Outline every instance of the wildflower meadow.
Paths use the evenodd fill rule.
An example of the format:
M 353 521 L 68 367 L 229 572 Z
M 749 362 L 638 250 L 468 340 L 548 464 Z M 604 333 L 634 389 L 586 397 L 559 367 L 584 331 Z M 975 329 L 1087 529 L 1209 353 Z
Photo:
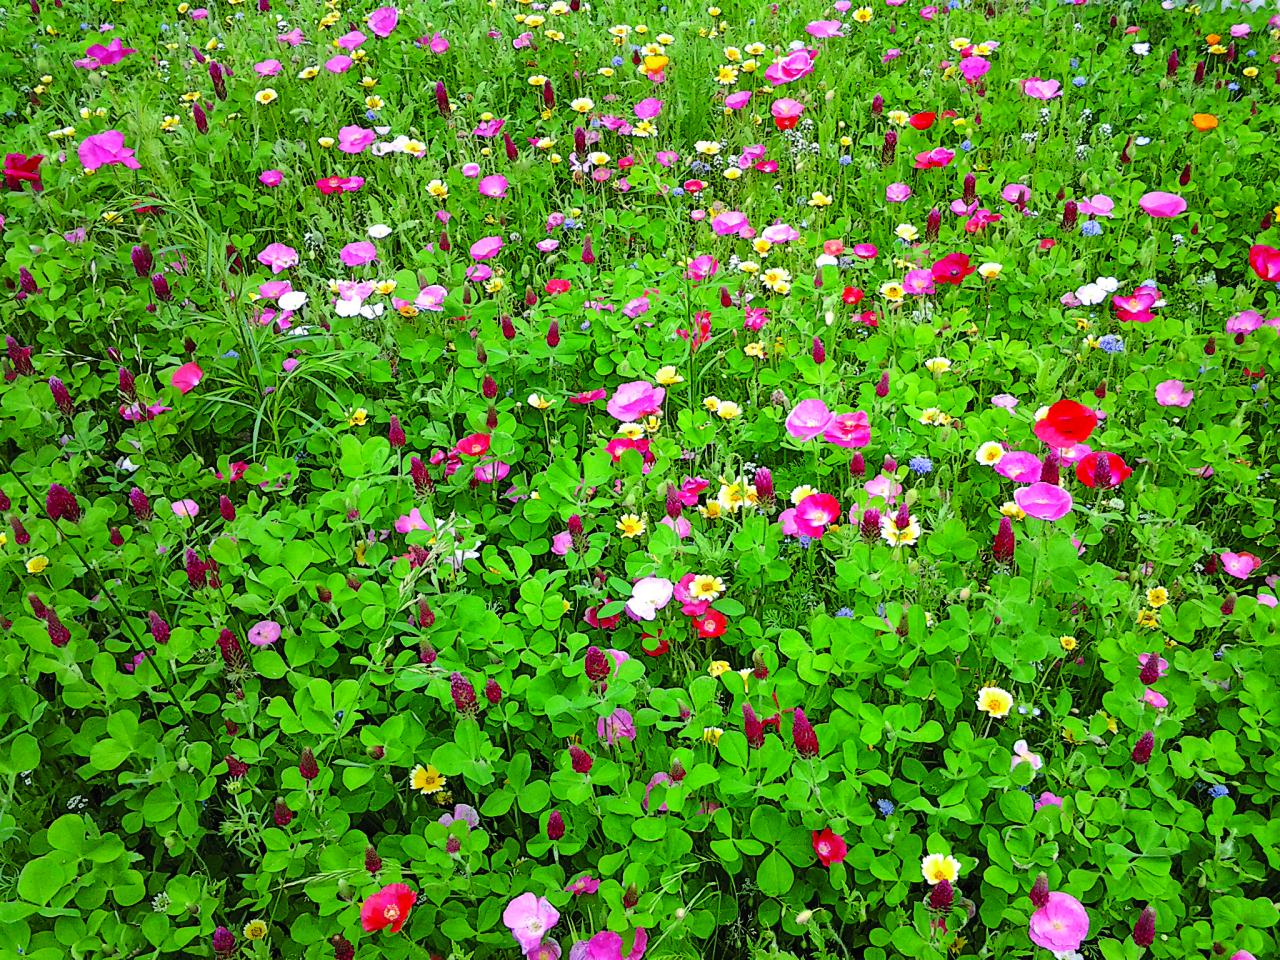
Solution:
M 1054 0 L 553 0 L 5 0 L 1 15 L 0 469 L 0 957 L 88 960 L 943 960 L 1267 960 L 1280 941 L 1280 642 L 1276 379 L 1280 352 L 1280 14 L 1270 1 Z

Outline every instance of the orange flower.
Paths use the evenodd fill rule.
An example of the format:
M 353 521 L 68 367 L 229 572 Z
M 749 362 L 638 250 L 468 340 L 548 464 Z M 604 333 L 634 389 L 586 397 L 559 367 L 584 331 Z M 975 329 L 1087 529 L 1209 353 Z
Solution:
M 1205 37 L 1205 43 L 1208 45 L 1214 45 L 1219 43 L 1221 39 L 1220 35 L 1216 34 L 1210 34 Z
M 1206 132 L 1215 129 L 1219 124 L 1218 118 L 1214 114 L 1198 113 L 1193 115 L 1191 122 L 1196 129 L 1201 132 Z

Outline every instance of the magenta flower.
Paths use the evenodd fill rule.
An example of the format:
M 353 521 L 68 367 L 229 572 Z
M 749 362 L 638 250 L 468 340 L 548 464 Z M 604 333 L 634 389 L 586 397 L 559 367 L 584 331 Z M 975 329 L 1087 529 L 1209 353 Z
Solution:
M 783 512 L 779 519 L 785 533 L 794 536 L 805 536 L 817 539 L 822 537 L 827 526 L 841 516 L 841 508 L 835 497 L 828 494 L 811 494 L 800 501 L 796 507 Z
M 279 60 L 273 59 L 269 59 L 254 64 L 254 70 L 256 74 L 262 77 L 269 77 L 278 75 L 282 71 L 283 66 Z
M 730 210 L 721 213 L 712 219 L 711 224 L 714 233 L 719 236 L 742 236 L 744 231 L 750 230 L 749 220 L 744 213 L 734 210 Z
M 414 530 L 426 530 L 431 529 L 429 525 L 421 515 L 419 508 L 414 507 L 409 514 L 398 517 L 394 524 L 394 528 L 398 533 L 405 534 Z
M 750 100 L 752 95 L 752 91 L 747 90 L 743 91 L 739 91 L 729 95 L 725 99 L 725 107 L 732 110 L 739 110 L 745 107 Z
M 336 45 L 342 49 L 353 51 L 359 49 L 365 42 L 368 38 L 365 34 L 357 30 L 352 30 L 337 39 Z
M 793 408 L 786 419 L 785 425 L 788 433 L 797 440 L 806 441 L 813 439 L 824 432 L 832 423 L 834 416 L 822 400 L 814 398 L 801 401 Z
M 970 85 L 977 83 L 991 68 L 990 62 L 980 56 L 969 56 L 963 58 L 959 63 L 959 69 L 966 82 Z
M 624 423 L 636 421 L 648 416 L 659 413 L 665 396 L 665 390 L 654 386 L 644 380 L 622 384 L 618 387 L 606 405 L 607 412 L 616 419 Z
M 278 274 L 298 264 L 299 260 L 297 251 L 286 245 L 278 243 L 271 243 L 257 255 L 257 260 L 264 265 L 271 267 L 273 274 Z
M 263 647 L 271 646 L 280 639 L 282 630 L 281 625 L 277 622 L 270 620 L 265 620 L 257 623 L 248 631 L 247 638 L 252 645 Z
M 597 735 L 611 747 L 620 739 L 626 739 L 634 742 L 637 737 L 637 733 L 632 716 L 628 711 L 622 708 L 617 708 L 607 717 L 601 717 L 597 719 Z
M 508 181 L 506 177 L 499 174 L 495 174 L 480 179 L 478 183 L 478 192 L 483 196 L 496 199 L 505 198 L 508 188 Z
M 643 99 L 636 104 L 633 109 L 634 115 L 641 120 L 652 120 L 659 116 L 663 107 L 664 102 L 659 99 L 650 97 Z
M 1019 483 L 1034 483 L 1039 480 L 1043 466 L 1041 460 L 1033 454 L 1021 451 L 1006 451 L 993 468 L 998 474 Z
M 955 152 L 946 148 L 939 147 L 931 150 L 917 154 L 914 159 L 914 168 L 919 169 L 926 169 L 945 168 L 954 158 Z
M 845 36 L 840 31 L 844 24 L 838 20 L 816 20 L 807 24 L 805 29 L 808 34 L 819 39 L 829 39 Z
M 1086 909 L 1075 897 L 1059 892 L 1048 893 L 1048 902 L 1034 912 L 1030 920 L 1029 937 L 1035 944 L 1056 953 L 1074 952 L 1088 935 L 1089 919 Z
M 1224 552 L 1219 555 L 1224 571 L 1230 575 L 1239 579 L 1246 579 L 1262 565 L 1261 559 L 1247 552 L 1236 553 L 1230 552 Z
M 489 259 L 496 255 L 503 247 L 503 239 L 498 236 L 488 236 L 475 241 L 470 247 L 469 252 L 473 260 L 480 261 Z
M 600 887 L 600 882 L 589 874 L 584 874 L 574 880 L 566 887 L 566 891 L 578 896 L 592 894 L 596 893 Z
M 1037 811 L 1043 807 L 1048 806 L 1055 806 L 1061 808 L 1063 803 L 1062 799 L 1049 791 L 1043 791 L 1034 803 L 1034 810 Z
M 885 192 L 886 201 L 892 203 L 898 203 L 905 202 L 912 194 L 911 188 L 906 183 L 892 183 L 887 186 Z
M 510 901 L 503 914 L 503 922 L 509 929 L 523 951 L 528 952 L 540 944 L 545 934 L 553 928 L 560 918 L 559 912 L 544 898 L 537 897 L 532 893 L 525 893 Z
M 338 148 L 342 152 L 350 154 L 359 154 L 371 145 L 377 138 L 376 131 L 369 129 L 365 129 L 357 125 L 350 125 L 340 128 Z
M 695 257 L 690 261 L 684 275 L 687 280 L 704 281 L 710 279 L 717 273 L 719 265 L 718 260 L 708 254 L 704 254 Z
M 265 171 L 259 175 L 259 181 L 269 187 L 274 187 L 278 186 L 283 182 L 284 176 L 282 171 L 273 169 Z
M 200 366 L 194 362 L 190 362 L 178 368 L 171 376 L 171 385 L 176 388 L 184 395 L 188 393 L 198 385 L 204 374 Z
M 117 64 L 126 56 L 135 53 L 136 49 L 123 47 L 122 40 L 113 37 L 105 46 L 101 44 L 92 44 L 86 50 L 84 58 L 74 61 L 74 65 L 82 69 L 93 70 Z
M 1114 201 L 1106 195 L 1098 194 L 1094 196 L 1078 201 L 1078 212 L 1086 216 L 1110 218 L 1113 214 Z
M 1172 218 L 1178 216 L 1187 210 L 1187 203 L 1185 199 L 1175 194 L 1161 191 L 1154 191 L 1143 195 L 1139 200 L 1139 205 L 1143 211 L 1153 218 Z
M 343 54 L 339 54 L 328 59 L 324 64 L 325 69 L 329 72 L 335 74 L 340 74 L 344 73 L 351 68 L 354 63 L 352 58 Z
M 775 120 L 786 121 L 793 121 L 799 118 L 805 109 L 805 105 L 791 98 L 780 98 L 772 102 L 770 111 Z
M 862 411 L 834 415 L 824 431 L 823 438 L 833 445 L 844 448 L 858 448 L 868 446 L 871 436 L 868 415 Z
M 799 79 L 814 71 L 814 56 L 808 49 L 801 49 L 793 52 L 782 58 L 773 62 L 765 71 L 766 79 L 775 86 L 782 85 Z
M 1043 80 L 1037 77 L 1031 77 L 1021 82 L 1021 90 L 1025 95 L 1034 99 L 1045 101 L 1061 97 L 1063 92 L 1060 82 L 1056 80 Z
M 171 508 L 174 514 L 177 516 L 189 519 L 194 519 L 199 513 L 199 506 L 194 500 L 188 499 L 182 499 L 172 503 Z
M 378 259 L 376 248 L 373 243 L 366 241 L 357 241 L 345 245 L 340 252 L 340 258 L 344 265 L 352 268 L 372 263 Z
M 124 145 L 124 134 L 116 130 L 109 130 L 86 137 L 78 147 L 78 157 L 86 171 L 96 171 L 99 167 L 121 164 L 130 169 L 140 169 L 140 165 L 134 157 L 134 150 Z
M 1036 482 L 1015 491 L 1014 498 L 1019 507 L 1028 515 L 1042 520 L 1051 521 L 1059 520 L 1072 510 L 1073 502 L 1071 495 L 1064 489 L 1054 484 Z
M 396 27 L 398 20 L 398 9 L 393 6 L 386 6 L 375 9 L 366 19 L 366 24 L 377 38 L 387 38 Z
M 1178 380 L 1166 380 L 1157 385 L 1155 392 L 1155 399 L 1160 406 L 1188 407 L 1194 397 L 1194 391 L 1187 390 L 1183 382 Z

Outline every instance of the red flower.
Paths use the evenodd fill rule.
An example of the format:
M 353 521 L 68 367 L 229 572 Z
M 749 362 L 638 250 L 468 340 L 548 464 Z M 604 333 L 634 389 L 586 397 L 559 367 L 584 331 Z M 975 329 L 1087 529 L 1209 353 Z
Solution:
M 1250 248 L 1249 257 L 1250 265 L 1258 277 L 1265 282 L 1280 282 L 1280 250 L 1266 245 L 1255 245 Z M 6 168 L 6 176 L 8 172 Z
M 812 835 L 813 847 L 820 861 L 824 866 L 829 867 L 833 864 L 843 862 L 847 854 L 847 846 L 843 836 L 834 833 L 829 827 L 821 831 L 814 831 Z
M 773 118 L 776 126 L 779 131 L 786 131 L 795 128 L 800 120 L 799 114 L 792 116 L 776 116 Z
M 1035 435 L 1049 446 L 1056 448 L 1068 448 L 1087 439 L 1098 424 L 1098 417 L 1093 410 L 1069 399 L 1063 399 L 1053 404 L 1044 418 L 1038 421 L 1033 428 Z
M 864 297 L 864 291 L 860 288 L 848 286 L 844 288 L 842 295 L 842 301 L 847 305 L 855 306 L 859 304 Z
M 971 266 L 967 255 L 956 253 L 950 253 L 933 264 L 931 270 L 933 280 L 938 283 L 960 285 L 965 278 L 976 271 L 976 267 Z
M 361 907 L 361 920 L 363 928 L 366 932 L 374 932 L 390 926 L 391 932 L 396 933 L 400 931 L 417 899 L 417 894 L 404 884 L 394 883 L 383 887 L 380 891 L 367 898 Z
M 553 278 L 547 282 L 545 289 L 549 295 L 558 295 L 568 292 L 571 288 L 571 282 L 567 280 L 558 278 Z
M 705 188 L 705 184 L 703 181 L 695 179 L 691 179 L 683 182 L 683 188 L 690 193 L 696 193 Z
M 715 610 L 709 610 L 693 619 L 693 625 L 699 636 L 703 638 L 712 638 L 721 636 L 725 633 L 727 625 L 727 618 L 721 613 Z
M 1110 478 L 1105 487 L 1113 487 L 1119 485 L 1132 474 L 1132 469 L 1116 454 L 1100 452 L 1092 452 L 1076 463 L 1076 478 L 1084 485 L 1091 488 L 1098 486 L 1097 475 L 1099 461 L 1105 457 L 1110 473 Z
M 929 129 L 933 124 L 937 115 L 933 112 L 921 112 L 910 116 L 909 123 L 915 130 L 922 131 Z
M 32 182 L 34 192 L 40 192 L 43 188 L 38 168 L 44 159 L 44 155 L 34 155 L 29 157 L 20 153 L 10 153 L 5 156 L 3 174 L 6 188 L 10 191 L 21 191 L 23 181 Z
M 456 449 L 459 454 L 472 457 L 481 457 L 489 450 L 490 442 L 490 436 L 486 434 L 476 433 L 463 438 L 457 445 Z

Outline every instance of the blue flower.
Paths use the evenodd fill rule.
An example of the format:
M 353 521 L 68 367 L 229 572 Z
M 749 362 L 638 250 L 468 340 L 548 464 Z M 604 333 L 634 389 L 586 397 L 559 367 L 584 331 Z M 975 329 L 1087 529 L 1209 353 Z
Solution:
M 377 113 L 372 109 L 368 109 L 365 115 L 368 120 L 373 121 L 377 121 Z
M 580 326 L 580 330 L 583 332 L 588 332 L 591 328 L 591 320 L 584 320 Z
M 233 350 L 229 350 L 221 356 L 224 359 L 239 359 L 239 353 Z
M 911 471 L 919 475 L 925 475 L 933 471 L 933 463 L 929 458 L 921 456 L 911 458 L 908 462 L 908 466 Z
M 968 152 L 973 149 L 973 144 L 969 139 L 965 139 L 965 140 L 961 142 L 960 146 L 963 151 Z
M 1071 57 L 1069 62 L 1070 68 L 1075 69 L 1079 67 L 1079 58 Z
M 1230 91 L 1235 92 L 1240 89 L 1240 85 L 1236 82 L 1232 82 L 1227 85 L 1227 89 Z
M 1104 353 L 1111 354 L 1119 354 L 1124 352 L 1124 343 L 1121 337 L 1109 334 L 1100 338 L 1098 342 L 1098 346 Z
M 880 799 L 875 802 L 878 810 L 882 816 L 887 817 L 894 813 L 895 807 L 892 801 L 885 799 Z
M 853 161 L 851 156 L 847 155 L 844 155 L 839 158 L 839 164 L 842 166 L 846 166 L 850 165 Z
M 611 65 L 616 68 L 618 67 L 622 67 L 625 62 L 623 56 L 614 56 L 611 61 Z
M 683 196 L 685 192 L 684 188 L 680 187 L 673 187 L 670 192 L 672 196 L 678 197 Z
M 1089 237 L 1094 237 L 1102 235 L 1103 231 L 1102 225 L 1096 220 L 1085 220 L 1081 225 L 1080 232 L 1082 236 Z
M 1209 787 L 1207 791 L 1209 797 L 1216 799 L 1228 796 L 1230 792 L 1228 787 L 1224 785 L 1218 784 Z
M 835 613 L 835 617 L 844 618 L 852 618 L 855 616 L 855 612 L 849 607 L 840 607 Z
M 806 550 L 810 548 L 814 538 L 802 535 L 798 537 L 797 541 L 800 547 Z
M 1087 79 L 1082 76 L 1077 76 L 1072 79 L 1072 85 L 1078 88 L 1083 87 L 1087 84 Z

